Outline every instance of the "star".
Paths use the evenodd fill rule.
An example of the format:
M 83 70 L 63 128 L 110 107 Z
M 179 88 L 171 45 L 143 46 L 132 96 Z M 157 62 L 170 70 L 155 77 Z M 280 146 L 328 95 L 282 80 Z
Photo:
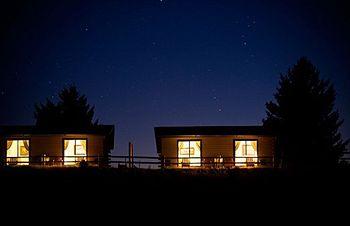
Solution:
M 81 31 L 86 32 L 90 29 L 89 28 L 88 24 L 82 24 L 81 27 Z

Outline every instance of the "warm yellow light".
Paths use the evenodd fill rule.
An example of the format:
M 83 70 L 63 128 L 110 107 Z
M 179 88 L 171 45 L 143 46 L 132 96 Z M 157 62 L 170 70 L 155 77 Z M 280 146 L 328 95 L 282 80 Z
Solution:
M 68 140 L 64 140 L 64 165 L 75 165 L 79 163 L 80 161 L 85 160 L 86 160 L 86 140 L 74 140 L 70 139 Z
M 7 140 L 7 149 L 6 154 L 7 160 L 7 164 L 27 165 L 29 165 L 29 140 Z
M 201 166 L 201 142 L 199 141 L 179 141 L 178 144 L 178 162 L 180 167 L 197 167 Z
M 244 141 L 235 141 L 235 165 L 238 166 L 255 166 L 257 162 L 257 156 L 258 158 L 257 151 L 257 141 L 248 141 L 242 140 Z

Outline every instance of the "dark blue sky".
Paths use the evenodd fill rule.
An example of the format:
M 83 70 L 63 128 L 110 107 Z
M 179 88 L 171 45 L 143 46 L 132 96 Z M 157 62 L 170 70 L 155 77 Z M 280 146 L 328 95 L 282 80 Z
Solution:
M 265 1 L 195 1 L 187 0 L 109 1 L 100 1 L 19 1 L 10 1 L 1 8 L 1 67 L 0 94 L 1 110 L 0 124 L 33 124 L 33 103 L 44 101 L 46 97 L 56 99 L 58 91 L 68 84 L 76 84 L 82 93 L 86 94 L 90 103 L 96 107 L 96 117 L 104 124 L 116 124 L 116 148 L 113 154 L 126 154 L 128 141 L 134 142 L 136 154 L 156 155 L 153 127 L 169 125 L 249 125 L 260 124 L 265 114 L 265 102 L 271 99 L 277 85 L 280 73 L 284 73 L 301 56 L 306 56 L 320 69 L 322 77 L 331 79 L 338 93 L 336 106 L 345 120 L 342 130 L 344 138 L 350 137 L 350 90 L 350 41 L 348 7 L 344 1 Z

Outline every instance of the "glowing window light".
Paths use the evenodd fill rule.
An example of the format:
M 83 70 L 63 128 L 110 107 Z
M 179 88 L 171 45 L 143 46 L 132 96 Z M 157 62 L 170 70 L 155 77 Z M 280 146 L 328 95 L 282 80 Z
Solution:
M 178 163 L 179 167 L 197 167 L 201 166 L 201 141 L 195 141 L 188 140 L 184 141 L 178 141 Z
M 29 140 L 7 140 L 6 163 L 7 162 L 8 165 L 29 165 Z
M 257 156 L 258 158 L 257 151 L 257 141 L 242 140 L 240 141 L 235 141 L 235 165 L 238 166 L 256 166 L 257 162 Z
M 75 165 L 79 163 L 80 161 L 85 160 L 86 160 L 87 153 L 86 144 L 86 140 L 78 139 L 68 139 L 64 140 L 64 165 Z

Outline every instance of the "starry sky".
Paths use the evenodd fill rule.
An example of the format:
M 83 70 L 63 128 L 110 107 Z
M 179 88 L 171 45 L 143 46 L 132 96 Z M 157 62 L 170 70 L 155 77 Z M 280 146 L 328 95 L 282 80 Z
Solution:
M 0 67 L 0 125 L 34 124 L 33 110 L 34 103 L 43 102 L 47 97 L 56 100 L 58 92 L 65 86 L 73 84 L 88 97 L 89 103 L 96 107 L 96 116 L 102 124 L 116 124 L 116 147 L 112 154 L 127 155 L 128 141 L 134 142 L 136 155 L 156 155 L 153 126 L 206 125 L 253 125 L 260 124 L 265 115 L 265 102 L 272 99 L 280 76 L 302 56 L 306 56 L 320 69 L 322 78 L 330 78 L 338 93 L 336 107 L 345 121 L 341 131 L 346 139 L 350 137 L 350 29 L 348 12 L 350 8 L 345 1 L 283 1 L 177 0 L 71 1 L 5 1 L 1 8 Z

